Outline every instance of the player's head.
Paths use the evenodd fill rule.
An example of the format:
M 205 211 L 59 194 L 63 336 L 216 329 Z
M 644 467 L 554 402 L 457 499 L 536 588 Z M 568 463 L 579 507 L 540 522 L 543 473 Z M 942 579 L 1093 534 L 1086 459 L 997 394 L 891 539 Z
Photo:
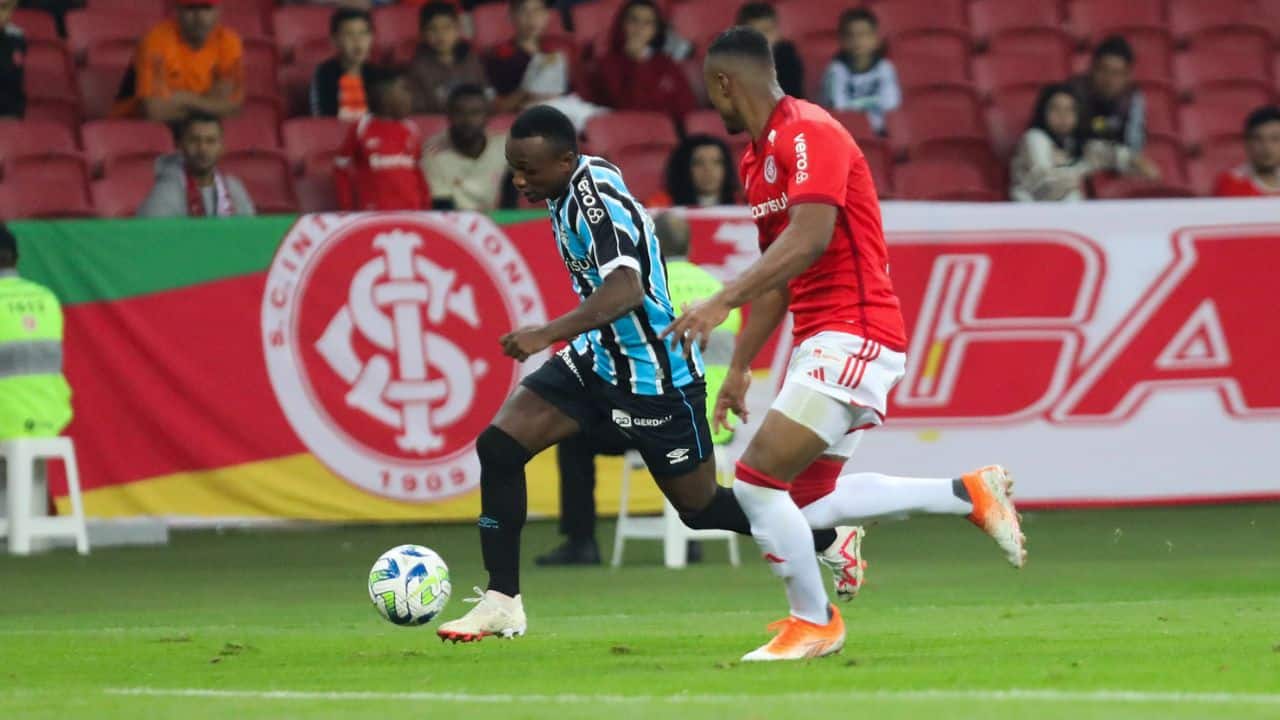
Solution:
M 1251 113 L 1246 120 L 1245 129 L 1246 152 L 1250 163 L 1258 174 L 1266 175 L 1280 171 L 1280 106 L 1270 105 L 1259 108 Z
M 451 2 L 435 1 L 423 5 L 419 14 L 419 27 L 420 41 L 436 53 L 442 55 L 453 53 L 460 38 L 460 26 L 457 8 Z
M 763 34 L 749 27 L 737 26 L 721 33 L 708 48 L 704 65 L 704 79 L 710 102 L 720 114 L 730 134 L 747 130 L 744 108 L 762 98 L 780 94 L 770 44 Z
M 1062 83 L 1044 86 L 1037 97 L 1029 127 L 1039 129 L 1050 135 L 1060 145 L 1064 140 L 1077 138 L 1080 129 L 1079 118 L 1078 101 L 1070 85 Z
M 397 120 L 406 118 L 412 113 L 412 95 L 406 82 L 403 72 L 397 69 L 384 69 L 375 72 L 372 91 L 370 95 L 370 109 L 377 116 Z
M 675 206 L 726 205 L 735 203 L 737 184 L 729 149 L 722 140 L 708 135 L 691 135 L 678 145 L 669 158 L 666 170 L 666 188 Z
M 560 111 L 548 105 L 537 105 L 526 110 L 518 116 L 510 129 L 506 146 L 506 158 L 514 186 L 529 202 L 540 202 L 560 196 L 564 191 L 578 163 L 577 133 L 570 119 Z
M 180 36 L 188 46 L 198 49 L 203 47 L 206 41 L 218 24 L 220 16 L 216 0 L 179 0 L 177 9 L 176 18 Z
M 199 112 L 195 112 L 188 115 L 178 127 L 178 135 L 179 147 L 187 170 L 196 177 L 206 177 L 215 170 L 223 152 L 223 131 L 221 120 L 216 116 Z
M 465 83 L 454 87 L 448 97 L 446 105 L 450 136 L 455 146 L 468 145 L 484 137 L 490 114 L 490 106 L 484 87 L 473 83 Z
M 673 211 L 665 211 L 654 219 L 655 233 L 658 237 L 661 251 L 664 257 L 668 259 L 688 257 L 691 233 L 688 222 L 681 213 Z
M 1132 86 L 1132 68 L 1134 61 L 1133 49 L 1123 36 L 1113 35 L 1103 39 L 1093 52 L 1089 72 L 1090 80 L 1094 93 L 1106 100 L 1113 100 L 1118 98 Z
M 330 19 L 330 38 L 336 50 L 341 65 L 345 68 L 357 67 L 368 60 L 373 42 L 373 29 L 371 15 L 366 11 L 341 7 L 333 13 Z
M 881 43 L 878 28 L 878 20 L 874 13 L 865 8 L 851 8 L 841 14 L 838 23 L 839 40 L 841 51 L 861 61 L 869 60 L 879 52 Z
M 775 44 L 780 38 L 779 34 L 777 10 L 771 3 L 754 1 L 745 3 L 738 9 L 735 19 L 735 25 L 751 27 L 764 35 L 771 45 Z
M 0 223 L 0 269 L 10 269 L 16 267 L 18 256 L 17 242 L 15 237 L 3 223 Z

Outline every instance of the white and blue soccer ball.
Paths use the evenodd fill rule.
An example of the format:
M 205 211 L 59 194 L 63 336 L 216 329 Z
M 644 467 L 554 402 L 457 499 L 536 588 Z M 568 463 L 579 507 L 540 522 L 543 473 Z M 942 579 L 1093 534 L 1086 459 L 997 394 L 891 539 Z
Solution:
M 437 553 L 424 546 L 408 544 L 395 547 L 383 553 L 374 564 L 369 575 L 368 587 L 370 598 L 380 615 L 396 625 L 413 626 L 427 624 L 444 609 L 450 596 L 451 586 L 448 567 Z

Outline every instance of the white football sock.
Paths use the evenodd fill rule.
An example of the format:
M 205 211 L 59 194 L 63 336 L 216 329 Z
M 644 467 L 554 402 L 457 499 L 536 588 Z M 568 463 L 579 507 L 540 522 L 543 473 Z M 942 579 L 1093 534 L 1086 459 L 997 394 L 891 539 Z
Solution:
M 916 513 L 966 515 L 973 511 L 972 504 L 955 496 L 952 479 L 912 478 L 890 476 L 877 473 L 855 473 L 840 476 L 834 491 L 802 508 L 803 514 L 813 528 L 823 528 L 895 516 L 904 516 Z
M 735 480 L 733 487 L 734 494 L 751 523 L 752 535 L 765 555 L 768 563 L 775 574 L 784 579 L 792 615 L 819 625 L 828 623 L 828 599 L 814 551 L 810 525 L 787 492 Z

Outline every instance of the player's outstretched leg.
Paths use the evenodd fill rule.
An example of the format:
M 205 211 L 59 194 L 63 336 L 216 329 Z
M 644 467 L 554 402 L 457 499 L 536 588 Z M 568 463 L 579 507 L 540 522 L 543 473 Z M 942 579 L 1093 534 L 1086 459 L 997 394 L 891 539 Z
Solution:
M 577 423 L 526 387 L 520 387 L 506 402 L 494 422 L 477 437 L 476 447 L 481 466 L 481 515 L 478 522 L 485 567 L 490 577 L 487 589 L 475 599 L 475 606 L 463 617 L 442 624 L 436 632 L 443 640 L 470 642 L 489 636 L 509 638 L 523 635 L 528 627 L 519 588 L 519 563 L 520 535 L 527 516 L 527 493 L 524 467 L 533 455 L 578 431 Z

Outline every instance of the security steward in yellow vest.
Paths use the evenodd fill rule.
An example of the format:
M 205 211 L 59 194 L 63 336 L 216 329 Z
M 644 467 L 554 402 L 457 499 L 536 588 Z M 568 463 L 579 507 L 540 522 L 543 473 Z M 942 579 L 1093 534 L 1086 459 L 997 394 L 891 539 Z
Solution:
M 0 225 L 0 440 L 28 436 L 57 436 L 71 420 L 70 389 L 62 374 L 63 317 L 59 300 L 47 288 L 19 277 L 16 269 L 18 252 L 16 240 L 5 226 Z
M 556 448 L 560 477 L 560 532 L 567 538 L 561 545 L 536 559 L 537 565 L 597 565 L 601 559 L 595 536 L 596 511 L 594 493 L 596 481 L 595 456 L 599 454 L 620 455 L 628 449 L 620 437 L 612 433 L 601 436 L 585 431 L 560 443 Z M 687 221 L 677 213 L 667 212 L 655 218 L 655 229 L 666 263 L 669 294 L 677 313 L 686 304 L 707 298 L 720 290 L 722 284 L 707 271 L 688 261 L 690 231 Z M 712 420 L 715 399 L 727 375 L 735 338 L 741 326 L 741 313 L 735 308 L 712 336 L 702 356 L 704 361 L 708 420 Z M 728 443 L 734 434 L 730 429 L 713 433 L 713 442 L 718 445 Z M 689 560 L 695 562 L 700 556 L 700 547 L 691 541 Z

